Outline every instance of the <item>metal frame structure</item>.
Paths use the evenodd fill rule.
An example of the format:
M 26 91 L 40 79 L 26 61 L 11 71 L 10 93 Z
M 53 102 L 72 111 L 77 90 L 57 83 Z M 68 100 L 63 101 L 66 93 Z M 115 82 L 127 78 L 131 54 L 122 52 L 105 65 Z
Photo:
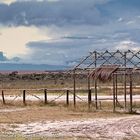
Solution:
M 127 90 L 126 86 L 128 82 L 129 82 L 129 88 L 130 102 L 129 100 L 130 107 L 129 109 L 132 114 L 133 110 L 133 79 L 133 75 L 139 72 L 140 72 L 140 50 L 138 51 L 134 51 L 130 50 L 124 51 L 117 50 L 113 52 L 107 50 L 105 51 L 96 51 L 90 52 L 88 56 L 87 56 L 78 63 L 73 69 L 73 75 L 74 83 L 73 87 L 74 103 L 74 107 L 76 104 L 76 74 L 83 72 L 87 72 L 88 80 L 88 89 L 90 94 L 88 95 L 91 95 L 90 90 L 90 84 L 91 74 L 94 70 L 95 72 L 97 68 L 101 68 L 103 66 L 110 66 L 117 65 L 118 67 L 118 68 L 115 72 L 111 73 L 113 84 L 113 112 L 115 112 L 117 101 L 117 92 L 118 88 L 117 86 L 118 82 L 117 79 L 118 75 L 122 75 L 124 78 L 123 77 L 124 96 L 124 107 L 126 110 L 127 98 L 126 100 Z M 97 82 L 98 78 L 94 78 L 94 86 L 95 102 L 95 106 L 97 110 L 98 108 L 98 99 Z M 129 81 L 127 79 L 128 79 L 129 76 Z M 91 97 L 88 98 L 91 99 Z M 89 103 L 91 102 L 90 100 Z

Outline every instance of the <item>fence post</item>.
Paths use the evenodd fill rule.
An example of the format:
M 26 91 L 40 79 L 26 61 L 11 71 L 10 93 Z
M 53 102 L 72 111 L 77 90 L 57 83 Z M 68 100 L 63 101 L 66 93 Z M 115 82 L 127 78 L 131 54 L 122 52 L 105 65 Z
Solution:
M 115 77 L 113 72 L 113 112 L 117 111 L 116 110 L 116 104 L 115 91 L 116 91 L 115 88 Z
M 88 92 L 88 106 L 90 109 L 91 101 L 91 89 L 89 89 Z
M 45 89 L 44 92 L 44 103 L 47 104 L 47 89 Z
M 127 93 L 127 86 L 126 88 L 127 84 L 126 74 L 126 70 L 125 68 L 124 79 L 124 106 L 126 111 L 127 103 L 127 97 L 126 99 Z M 127 52 L 124 52 L 124 67 L 126 68 L 127 63 L 126 59 L 127 61 Z
M 133 113 L 133 103 L 132 90 L 132 74 L 130 74 L 130 113 Z
M 66 93 L 66 103 L 68 107 L 69 105 L 69 90 L 67 90 Z
M 76 107 L 76 74 L 74 69 L 73 74 L 73 99 L 74 107 Z
M 97 111 L 98 107 L 98 103 L 97 90 L 97 79 L 95 79 L 95 84 L 94 82 L 95 86 L 94 84 L 95 88 L 94 86 L 95 90 L 95 106 Z
M 4 106 L 6 104 L 5 101 L 4 95 L 4 91 L 2 89 L 2 99 Z
M 126 76 L 126 72 L 124 75 L 124 107 L 126 111 L 127 103 L 127 97 L 126 99 L 127 93 L 127 86 L 126 88 L 127 85 L 126 80 L 127 82 Z
M 26 105 L 26 90 L 23 90 L 23 104 Z
M 94 81 L 94 85 L 95 99 L 95 103 L 96 111 L 98 108 L 98 102 L 97 93 L 98 95 L 97 90 L 97 79 L 96 77 Z M 95 52 L 94 57 L 95 60 L 94 61 L 95 72 L 95 76 L 96 75 L 97 61 L 97 52 L 95 50 L 94 54 Z

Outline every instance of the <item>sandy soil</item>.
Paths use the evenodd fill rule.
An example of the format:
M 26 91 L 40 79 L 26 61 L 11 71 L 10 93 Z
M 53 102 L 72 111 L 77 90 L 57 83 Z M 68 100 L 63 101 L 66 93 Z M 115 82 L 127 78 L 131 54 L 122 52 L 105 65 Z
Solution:
M 115 140 L 122 140 L 125 138 L 130 139 L 130 140 L 134 138 L 140 139 L 140 117 L 138 116 L 131 116 L 129 117 L 110 118 L 104 119 L 105 118 L 95 119 L 83 119 L 75 120 L 51 121 L 46 121 L 22 124 L 0 124 L 0 127 L 4 129 L 9 133 L 13 134 L 14 133 L 19 133 L 25 136 L 36 136 L 57 137 L 86 137 L 90 139 L 110 140 L 114 139 Z

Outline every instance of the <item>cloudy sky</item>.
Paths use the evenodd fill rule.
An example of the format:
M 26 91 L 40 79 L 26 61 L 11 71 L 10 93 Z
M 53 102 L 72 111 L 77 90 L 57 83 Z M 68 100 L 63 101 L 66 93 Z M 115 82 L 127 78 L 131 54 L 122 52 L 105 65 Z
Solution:
M 0 62 L 22 63 L 43 64 L 60 65 L 64 65 L 68 66 L 72 65 L 75 60 L 87 54 L 88 52 L 96 50 L 103 50 L 107 49 L 111 50 L 118 49 L 132 49 L 136 50 L 140 48 L 140 0 L 0 0 Z

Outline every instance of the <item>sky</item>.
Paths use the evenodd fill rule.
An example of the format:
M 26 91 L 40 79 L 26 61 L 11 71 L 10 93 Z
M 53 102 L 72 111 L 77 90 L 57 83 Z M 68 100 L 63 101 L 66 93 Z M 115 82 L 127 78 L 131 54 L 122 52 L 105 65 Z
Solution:
M 140 46 L 140 0 L 0 0 L 0 63 L 17 63 L 40 64 L 72 66 L 73 66 L 76 60 L 86 55 L 90 52 L 96 50 L 102 51 L 107 49 L 113 51 L 118 49 L 123 50 L 131 49 L 134 50 L 138 50 Z

